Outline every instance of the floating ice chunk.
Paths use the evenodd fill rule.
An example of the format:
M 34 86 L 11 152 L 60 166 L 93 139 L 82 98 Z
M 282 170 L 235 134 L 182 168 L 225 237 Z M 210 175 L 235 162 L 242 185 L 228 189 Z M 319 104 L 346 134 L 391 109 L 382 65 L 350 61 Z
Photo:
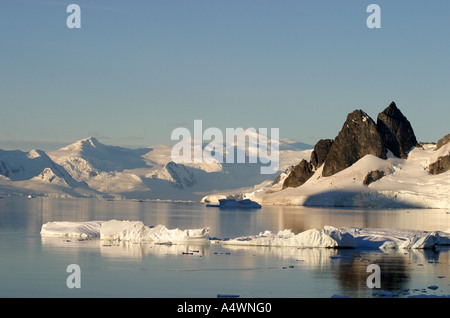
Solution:
M 329 248 L 346 247 L 354 247 L 355 243 L 352 235 L 347 233 L 342 233 L 336 228 L 328 226 L 323 229 L 312 229 L 296 234 L 289 230 L 280 231 L 275 234 L 270 231 L 266 231 L 258 235 L 252 236 L 240 237 L 222 242 L 222 244 L 237 245 L 271 246 L 309 247 L 325 247 Z
M 43 225 L 42 225 L 40 234 L 43 236 L 65 236 L 74 237 L 78 236 L 83 237 L 99 237 L 101 225 L 103 221 L 76 222 L 75 222 L 60 221 L 62 222 L 49 222 Z
M 209 228 L 180 230 L 181 229 L 169 229 L 162 225 L 154 227 L 145 226 L 142 221 L 127 221 L 112 220 L 108 221 L 69 222 L 50 222 L 41 226 L 41 236 L 65 236 L 98 237 L 103 240 L 116 240 L 137 242 L 142 241 L 160 243 L 164 243 L 179 242 L 195 240 L 204 240 L 208 241 L 209 237 Z
M 428 233 L 421 235 L 415 235 L 409 238 L 404 242 L 399 245 L 399 248 L 404 249 L 419 249 L 432 248 L 437 245 L 439 244 L 439 234 L 435 232 L 431 232 L 433 233 Z
M 180 230 L 181 229 L 169 229 L 162 225 L 154 227 L 145 226 L 142 221 L 122 221 L 113 220 L 102 223 L 100 234 L 101 239 L 106 240 L 136 241 L 163 242 L 180 242 L 192 240 L 208 240 L 209 236 L 209 228 Z

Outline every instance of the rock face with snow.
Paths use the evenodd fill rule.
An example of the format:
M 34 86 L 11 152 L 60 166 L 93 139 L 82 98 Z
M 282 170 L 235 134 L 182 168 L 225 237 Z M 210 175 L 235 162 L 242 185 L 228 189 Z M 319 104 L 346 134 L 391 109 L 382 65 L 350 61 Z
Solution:
M 436 161 L 432 163 L 428 166 L 428 170 L 431 174 L 435 175 L 444 173 L 450 170 L 450 150 L 446 152 L 439 151 L 443 153 L 438 157 Z M 450 143 L 450 134 L 448 134 L 442 138 L 438 141 L 434 150 L 434 151 L 438 151 L 445 146 Z
M 450 142 L 450 134 L 448 134 L 442 138 L 437 142 L 435 150 L 436 151 L 438 150 L 445 145 Z
M 331 146 L 328 156 L 325 160 L 322 175 L 326 177 L 330 176 L 349 167 L 363 157 L 370 154 L 386 160 L 387 150 L 384 141 L 376 124 L 366 113 L 361 110 L 356 110 L 349 114 L 341 130 Z
M 297 165 L 296 165 L 285 180 L 283 184 L 283 188 L 294 187 L 294 188 L 299 186 L 305 183 L 314 173 L 312 164 L 304 159 Z
M 376 170 L 369 172 L 366 176 L 363 181 L 363 184 L 368 186 L 369 185 L 374 182 L 379 180 L 386 174 L 382 171 Z
M 385 128 L 380 129 L 370 117 L 360 109 L 348 115 L 347 119 L 335 140 L 321 141 L 317 143 L 311 154 L 309 163 L 305 157 L 299 165 L 285 172 L 285 187 L 281 186 L 279 182 L 260 189 L 249 188 L 246 192 L 229 192 L 225 197 L 238 195 L 255 201 L 263 205 L 333 206 L 383 208 L 405 208 L 446 209 L 450 208 L 450 185 L 449 181 L 450 165 L 450 134 L 441 139 L 436 143 L 417 143 L 410 124 L 393 102 L 379 115 L 378 122 Z M 220 192 L 211 196 L 211 200 L 224 194 Z M 320 158 L 325 158 L 322 166 Z M 208 200 L 209 196 L 205 196 L 204 201 Z
M 438 158 L 437 161 L 429 165 L 428 170 L 430 173 L 435 175 L 439 174 L 444 173 L 450 170 L 450 155 L 446 155 Z
M 325 161 L 326 157 L 327 157 L 331 147 L 333 143 L 333 140 L 329 139 L 322 139 L 317 142 L 311 155 L 311 159 L 310 160 L 315 169 L 319 168 Z
M 398 108 L 393 101 L 384 111 L 378 114 L 377 121 L 377 127 L 379 128 L 381 135 L 386 147 L 396 156 L 404 159 L 407 158 L 407 152 L 413 147 L 417 145 L 417 141 L 411 124 Z

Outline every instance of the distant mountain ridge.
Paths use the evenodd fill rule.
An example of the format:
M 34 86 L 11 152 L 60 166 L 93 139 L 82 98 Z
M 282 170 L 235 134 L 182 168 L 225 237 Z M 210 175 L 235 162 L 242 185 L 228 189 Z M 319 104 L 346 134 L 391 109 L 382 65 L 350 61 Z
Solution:
M 33 150 L 29 152 L 0 150 L 0 195 L 13 195 L 86 197 L 123 198 L 133 199 L 198 200 L 212 191 L 228 190 L 251 186 L 264 182 L 272 182 L 274 175 L 260 175 L 259 170 L 260 164 L 205 163 L 177 164 L 171 160 L 171 146 L 167 145 L 134 149 L 103 144 L 96 137 L 89 137 L 48 153 L 41 150 Z M 294 158 L 310 155 L 311 146 L 284 138 L 279 144 L 282 157 L 280 165 L 284 169 L 294 163 Z

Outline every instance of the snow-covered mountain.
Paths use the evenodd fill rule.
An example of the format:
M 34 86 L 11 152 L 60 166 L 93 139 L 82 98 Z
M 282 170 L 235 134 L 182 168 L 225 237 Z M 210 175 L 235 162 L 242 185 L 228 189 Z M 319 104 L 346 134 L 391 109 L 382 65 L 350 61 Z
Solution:
M 258 188 L 247 189 L 237 192 L 217 193 L 203 197 L 202 201 L 214 203 L 219 199 L 230 197 L 236 197 L 254 200 L 262 205 L 291 205 L 355 207 L 402 208 L 406 207 L 421 208 L 435 208 L 450 209 L 450 170 L 444 173 L 434 175 L 429 172 L 429 165 L 437 161 L 439 157 L 450 154 L 450 142 L 435 152 L 436 144 L 425 144 L 410 151 L 407 160 L 391 156 L 386 159 L 381 159 L 372 155 L 367 155 L 348 168 L 329 177 L 322 177 L 323 166 L 316 170 L 311 178 L 302 185 L 295 188 L 282 188 L 283 178 L 278 183 L 262 185 Z M 371 171 L 381 171 L 385 174 L 381 179 L 368 185 L 364 185 L 364 180 Z
M 363 110 L 356 110 L 348 115 L 342 129 L 334 140 L 328 139 L 319 141 L 314 147 L 311 158 L 298 158 L 299 164 L 285 171 L 272 183 L 263 183 L 249 189 L 231 192 L 221 192 L 203 197 L 202 202 L 215 203 L 220 199 L 229 198 L 251 199 L 262 205 L 296 205 L 395 208 L 408 207 L 450 209 L 450 134 L 442 138 L 436 143 L 418 143 L 409 122 L 393 102 L 384 111 L 379 114 L 376 123 Z
M 39 196 L 58 196 L 122 198 L 136 199 L 199 200 L 206 195 L 219 191 L 226 191 L 249 187 L 262 182 L 272 182 L 276 175 L 264 175 L 260 173 L 261 164 L 204 162 L 198 163 L 174 163 L 171 158 L 172 146 L 164 145 L 146 148 L 132 149 L 102 144 L 94 136 L 78 141 L 48 154 L 40 150 L 33 150 L 28 153 L 19 151 L 0 151 L 0 195 L 17 194 Z M 280 141 L 280 170 L 296 164 L 299 157 L 308 158 L 313 148 L 309 145 L 284 139 Z
M 46 194 L 60 196 L 94 196 L 99 194 L 94 191 L 84 182 L 76 180 L 61 166 L 52 160 L 44 151 L 38 150 L 32 150 L 29 152 L 0 150 L 0 193 L 4 194 L 41 195 Z

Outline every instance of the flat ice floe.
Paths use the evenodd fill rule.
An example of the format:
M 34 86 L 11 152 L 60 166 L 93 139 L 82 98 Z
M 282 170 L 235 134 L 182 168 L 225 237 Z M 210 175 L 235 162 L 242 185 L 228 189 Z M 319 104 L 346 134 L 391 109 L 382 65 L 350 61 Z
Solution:
M 68 222 L 50 222 L 42 225 L 40 235 L 45 237 L 52 236 L 81 237 L 97 237 L 103 240 L 111 240 L 141 242 L 167 243 L 174 242 L 179 242 L 195 240 L 209 240 L 209 228 L 180 230 L 181 229 L 169 229 L 161 224 L 154 227 L 146 226 L 142 221 L 131 221 L 111 220 L 109 221 Z
M 310 229 L 297 234 L 288 229 L 277 232 L 265 231 L 256 235 L 244 236 L 225 240 L 217 239 L 213 241 L 225 245 L 285 247 L 346 248 L 393 249 L 422 249 L 433 248 L 438 245 L 450 245 L 450 232 L 438 231 L 431 232 L 418 230 L 396 229 L 381 229 L 346 227 L 338 228 L 331 226 L 326 226 L 321 229 Z M 154 227 L 146 226 L 142 221 L 131 221 L 111 220 L 109 221 L 67 222 L 50 222 L 43 225 L 40 232 L 43 237 L 59 236 L 72 237 L 95 237 L 103 240 L 137 242 L 168 243 L 200 241 L 209 242 L 213 239 L 209 238 L 210 228 L 188 229 L 184 230 L 176 229 L 169 229 L 163 225 L 158 225 Z

